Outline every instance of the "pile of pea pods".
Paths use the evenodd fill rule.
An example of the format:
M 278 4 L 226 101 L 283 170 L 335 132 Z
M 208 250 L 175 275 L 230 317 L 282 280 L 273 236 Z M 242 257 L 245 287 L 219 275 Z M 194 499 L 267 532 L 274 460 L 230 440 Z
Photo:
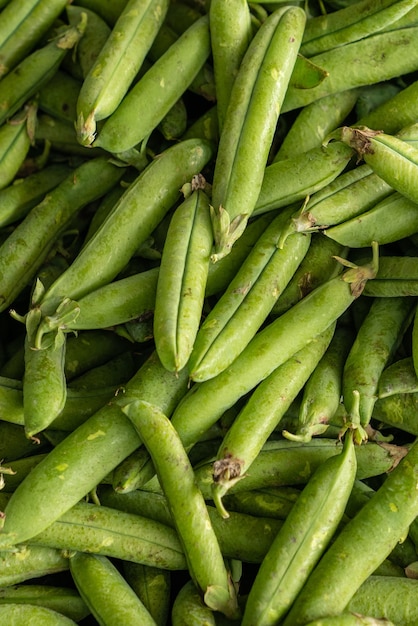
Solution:
M 0 0 L 0 624 L 7 626 L 132 626 L 418 626 L 418 0 Z

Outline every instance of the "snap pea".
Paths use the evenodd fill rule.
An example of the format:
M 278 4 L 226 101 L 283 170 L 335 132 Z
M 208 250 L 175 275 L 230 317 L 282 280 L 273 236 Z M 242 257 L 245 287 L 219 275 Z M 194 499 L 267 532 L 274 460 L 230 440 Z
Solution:
M 164 138 L 170 141 L 172 140 L 179 139 L 183 136 L 187 127 L 188 119 L 188 114 L 184 100 L 181 96 L 174 104 L 161 121 L 158 126 L 158 130 L 160 131 Z
M 25 437 L 24 430 L 21 426 L 1 420 L 0 425 L 1 442 L 0 443 L 0 457 L 4 463 L 8 463 L 13 460 L 28 456 L 35 453 L 43 452 L 47 446 L 45 438 L 41 437 L 40 440 L 39 445 L 34 445 L 34 442 L 29 440 Z
M 96 12 L 99 15 L 111 26 L 115 24 L 118 18 L 127 4 L 129 0 L 79 0 L 77 4 Z
M 307 252 L 311 237 L 297 234 L 287 239 L 285 246 L 281 250 L 276 245 L 291 212 L 285 208 L 269 225 L 255 244 L 248 256 L 225 291 L 208 314 L 198 330 L 188 364 L 191 377 L 200 382 L 214 377 L 228 367 L 244 349 L 267 318 L 274 304 L 286 286 Z
M 285 520 L 300 493 L 300 489 L 295 487 L 284 486 L 282 487 L 274 487 L 263 489 L 256 489 L 249 491 L 226 495 L 224 501 L 228 510 L 266 518 L 281 519 Z
M 1 168 L 0 181 L 0 190 L 2 190 L 12 183 L 24 161 L 29 151 L 31 143 L 29 120 L 35 110 L 34 105 L 31 105 L 27 112 L 22 112 L 0 127 L 0 164 Z
M 203 188 L 199 188 L 203 183 L 195 182 L 196 187 L 176 209 L 170 221 L 162 253 L 155 296 L 155 305 L 153 327 L 156 350 L 162 362 L 167 369 L 174 371 L 181 370 L 187 363 L 192 351 L 201 320 L 213 238 L 209 208 L 209 199 Z
M 146 608 L 153 618 L 158 626 L 165 626 L 170 611 L 171 595 L 171 576 L 169 570 L 165 570 L 159 567 L 148 566 L 127 561 L 124 561 L 122 565 L 122 572 L 124 577 L 137 594 Z
M 376 283 L 373 287 L 369 284 L 364 291 L 364 295 L 386 297 L 390 297 L 412 295 L 416 295 L 416 288 L 415 283 L 416 271 L 418 268 L 418 261 L 417 257 L 411 256 L 385 256 L 380 257 L 379 270 L 376 276 Z
M 76 590 L 68 587 L 59 587 L 50 585 L 32 584 L 22 584 L 4 588 L 0 590 L 0 604 L 13 603 L 25 604 L 42 606 L 46 608 L 54 610 L 77 622 L 85 618 L 90 612 Z
M 109 156 L 104 151 L 83 146 L 77 141 L 76 132 L 73 124 L 62 120 L 57 117 L 39 112 L 35 132 L 35 145 L 45 144 L 51 146 L 52 151 L 68 155 L 79 156 L 87 159 L 98 156 Z
M 398 393 L 382 398 L 378 398 L 374 406 L 372 415 L 373 419 L 387 426 L 396 428 L 402 431 L 413 435 L 418 436 L 418 427 L 416 417 L 416 413 L 418 405 L 418 392 Z
M 259 29 L 247 49 L 232 89 L 229 104 L 222 129 L 214 171 L 212 197 L 215 244 L 214 261 L 227 254 L 235 241 L 242 233 L 249 217 L 253 211 L 261 186 L 268 155 L 281 107 L 296 59 L 307 15 L 300 8 L 290 6 L 272 13 Z M 256 164 L 248 155 L 259 154 Z
M 205 626 L 216 626 L 216 621 L 215 616 L 212 610 L 202 603 L 200 594 L 196 586 L 192 580 L 188 580 L 180 589 L 177 593 L 172 604 L 171 615 L 171 621 L 173 626 L 196 626 L 199 624 L 205 624 Z
M 234 588 L 223 559 L 219 544 L 208 514 L 205 502 L 195 482 L 192 467 L 179 437 L 168 418 L 152 404 L 139 400 L 133 403 L 126 404 L 123 410 L 132 422 L 148 450 L 155 466 L 158 478 L 167 499 L 173 520 L 185 552 L 190 574 L 197 587 L 201 590 L 206 605 L 213 610 L 217 610 L 230 617 L 237 617 L 237 602 Z
M 83 374 L 77 377 L 70 382 L 70 389 L 75 391 L 86 392 L 106 387 L 116 389 L 126 383 L 134 374 L 137 368 L 139 362 L 131 350 L 127 351 L 117 355 L 105 363 L 96 367 L 92 368 Z
M 106 557 L 78 552 L 70 557 L 70 571 L 76 586 L 85 602 L 100 625 L 104 626 L 116 620 L 128 626 L 138 624 L 138 620 L 145 626 L 155 626 L 155 622 L 139 598 L 113 563 Z
M 81 81 L 74 78 L 69 74 L 61 69 L 58 69 L 54 75 L 39 91 L 37 102 L 39 109 L 47 114 L 73 124 L 76 117 L 76 104 L 81 84 Z
M 16 626 L 23 626 L 32 620 L 36 620 L 36 623 L 40 626 L 76 626 L 76 622 L 60 613 L 54 610 L 39 606 L 26 604 L 14 603 L 7 603 L 0 606 L 0 619 L 5 623 L 13 624 Z
M 194 24 L 161 56 L 132 88 L 109 118 L 105 122 L 93 143 L 94 146 L 100 147 L 113 153 L 121 153 L 137 145 L 154 130 L 174 104 L 183 94 L 198 71 L 208 59 L 210 52 L 210 36 L 207 16 L 203 16 Z M 153 100 L 153 107 L 148 106 L 149 100 Z M 138 120 L 137 111 L 141 111 L 141 116 Z
M 415 495 L 417 482 L 417 465 L 418 445 L 414 442 L 407 454 L 387 477 L 373 497 L 343 529 L 329 548 L 311 574 L 284 621 L 284 625 L 291 624 L 296 626 L 327 615 L 337 615 L 343 611 L 359 587 L 387 556 L 399 540 L 406 535 L 410 524 L 417 514 L 417 507 Z M 369 530 L 373 532 L 374 542 L 369 542 Z M 333 594 L 328 593 L 332 583 Z
M 414 623 L 417 619 L 416 600 L 416 596 L 418 589 L 418 585 L 417 581 L 409 578 L 401 578 L 390 576 L 379 576 L 373 575 L 366 579 L 356 592 L 348 604 L 347 609 L 355 613 L 361 613 L 377 617 L 385 618 L 392 622 L 401 626 L 406 626 Z
M 344 612 L 337 616 L 326 617 L 310 622 L 305 626 L 395 626 L 393 623 L 384 618 L 381 619 L 358 614 Z
M 70 25 L 76 24 L 80 19 L 83 12 L 87 15 L 87 24 L 83 36 L 76 48 L 74 58 L 71 65 L 71 70 L 75 67 L 80 68 L 76 72 L 81 80 L 85 79 L 89 71 L 95 62 L 111 33 L 111 29 L 107 24 L 104 19 L 95 12 L 85 8 L 73 5 L 67 5 L 66 12 Z M 75 103 L 74 115 L 72 118 L 73 123 L 77 119 L 76 114 L 77 98 Z
M 382 130 L 386 133 L 396 133 L 402 128 L 416 122 L 416 106 L 418 90 L 418 81 L 414 81 L 402 89 L 394 96 L 384 103 L 377 107 L 366 115 L 357 120 L 356 125 Z
M 418 380 L 413 363 L 412 357 L 407 357 L 397 360 L 384 369 L 379 378 L 377 393 L 379 398 L 384 398 L 399 393 L 413 393 L 418 392 Z
M 23 546 L 17 551 L 0 551 L 0 583 L 2 588 L 6 587 L 33 579 L 62 572 L 66 572 L 69 568 L 68 558 L 64 556 L 61 550 L 38 546 Z
M 96 134 L 96 122 L 110 116 L 117 108 L 124 97 L 143 62 L 155 35 L 163 21 L 167 10 L 168 4 L 167 0 L 129 0 L 119 16 L 98 56 L 84 79 L 77 102 L 77 120 L 76 127 L 78 140 L 83 145 L 90 145 L 94 141 Z
M 246 603 L 242 622 L 242 626 L 276 624 L 287 612 L 334 535 L 342 516 L 355 479 L 357 463 L 354 447 L 353 432 L 348 432 L 345 438 L 342 451 L 338 455 L 331 457 L 321 464 L 312 476 L 296 501 L 262 563 L 250 590 Z

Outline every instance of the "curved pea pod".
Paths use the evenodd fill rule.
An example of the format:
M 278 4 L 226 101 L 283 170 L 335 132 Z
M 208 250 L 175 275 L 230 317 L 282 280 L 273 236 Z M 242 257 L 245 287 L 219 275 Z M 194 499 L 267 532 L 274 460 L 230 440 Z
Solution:
M 31 621 L 35 621 L 40 626 L 76 626 L 76 622 L 62 614 L 54 610 L 44 607 L 34 605 L 15 603 L 7 603 L 0 606 L 0 619 L 5 623 L 13 624 L 16 626 L 23 626 Z
M 387 477 L 373 497 L 341 531 L 313 571 L 284 621 L 285 626 L 291 624 L 297 626 L 327 615 L 337 615 L 344 610 L 357 590 L 390 553 L 394 546 L 407 535 L 409 525 L 417 514 L 417 501 L 416 496 L 418 463 L 418 445 L 414 442 L 407 454 Z M 331 596 L 328 592 L 331 583 L 334 592 Z M 373 533 L 374 540 L 370 543 L 369 532 Z
M 49 29 L 65 7 L 69 0 L 30 0 L 22 2 L 18 0 L 12 0 L 3 8 L 0 30 L 0 78 L 6 74 L 16 65 L 29 54 Z
M 268 155 L 284 97 L 296 59 L 306 19 L 304 11 L 298 7 L 287 7 L 272 13 L 259 29 L 248 47 L 233 86 L 221 133 L 213 180 L 212 199 L 213 210 L 212 215 L 215 239 L 214 262 L 228 254 L 235 240 L 241 235 L 254 208 L 261 188 Z M 255 163 L 251 157 L 252 153 L 259 155 Z
M 341 91 L 389 80 L 397 76 L 414 72 L 418 65 L 418 52 L 414 44 L 418 26 L 387 32 L 374 34 L 355 42 L 347 44 L 313 56 L 309 60 L 324 69 L 328 74 L 327 78 L 311 89 L 298 89 L 290 85 L 283 103 L 282 113 L 303 107 L 320 98 Z M 382 51 L 391 51 L 382 57 Z
M 289 239 L 281 250 L 276 246 L 289 215 L 289 210 L 285 210 L 274 219 L 261 236 L 229 285 L 206 317 L 199 329 L 193 346 L 188 365 L 192 379 L 201 382 L 217 375 L 230 365 L 249 343 L 268 316 L 274 304 L 290 280 L 309 248 L 311 237 L 297 234 Z
M 361 585 L 347 605 L 347 610 L 357 613 L 361 613 L 377 617 L 381 617 L 401 626 L 406 626 L 413 623 L 418 619 L 417 610 L 417 604 L 418 582 L 411 578 L 401 578 L 389 576 L 380 576 L 372 575 Z
M 342 377 L 342 391 L 343 401 L 349 415 L 355 419 L 359 418 L 363 428 L 369 424 L 377 397 L 377 390 L 380 375 L 396 350 L 411 320 L 415 303 L 407 298 L 378 298 L 374 299 L 367 315 L 363 321 L 359 329 L 345 361 Z
M 85 618 L 90 612 L 76 590 L 71 588 L 37 584 L 22 584 L 0 589 L 0 605 L 8 603 L 25 604 L 41 606 L 54 610 L 77 622 Z
M 210 4 L 209 15 L 212 53 L 214 69 L 219 125 L 221 129 L 228 105 L 233 84 L 243 57 L 253 35 L 251 21 L 250 9 L 247 2 L 240 0 L 230 3 L 226 3 L 221 0 L 215 0 Z
M 180 36 L 170 47 L 151 67 L 139 80 L 126 95 L 113 113 L 106 121 L 92 144 L 114 153 L 121 153 L 134 147 L 149 135 L 158 125 L 174 104 L 183 94 L 199 70 L 208 58 L 210 53 L 210 36 L 207 16 L 203 16 Z M 149 106 L 149 101 L 153 101 L 153 107 Z
M 11 184 L 23 163 L 29 151 L 32 141 L 29 120 L 35 110 L 32 104 L 29 110 L 21 114 L 16 116 L 0 127 L 0 191 Z
M 84 145 L 89 145 L 93 142 L 96 135 L 96 122 L 108 117 L 116 110 L 129 88 L 142 64 L 156 34 L 164 19 L 168 5 L 167 0 L 130 0 L 124 8 L 99 54 L 84 79 L 77 102 L 77 118 L 76 129 L 79 142 Z
M 34 277 L 59 236 L 64 230 L 75 215 L 88 203 L 99 197 L 115 184 L 121 177 L 124 172 L 101 157 L 81 164 L 58 185 L 19 223 L 0 248 L 0 310 L 7 308 L 21 291 Z
M 379 398 L 383 398 L 400 393 L 413 393 L 418 392 L 418 380 L 413 363 L 412 357 L 407 357 L 397 360 L 384 369 L 379 378 L 377 393 Z
M 252 214 L 255 216 L 267 211 L 284 207 L 303 200 L 311 194 L 315 194 L 329 185 L 342 173 L 354 154 L 336 142 L 326 147 L 314 147 L 307 151 L 272 163 L 265 168 L 261 189 Z
M 418 229 L 418 223 L 417 204 L 398 192 L 394 192 L 387 197 L 380 201 L 367 211 L 348 220 L 324 230 L 325 235 L 346 246 L 354 248 L 370 247 L 372 241 L 376 241 L 381 245 L 396 242 L 415 233 Z
M 109 402 L 77 428 L 52 450 L 42 462 L 38 464 L 17 488 L 6 507 L 3 528 L 0 534 L 1 547 L 23 542 L 38 534 L 68 510 L 88 493 L 124 459 L 140 445 L 140 441 L 134 429 L 117 404 Z M 170 415 L 187 388 L 187 374 L 180 373 L 176 375 L 166 370 L 153 353 L 121 390 L 125 398 L 134 398 L 139 397 L 160 406 L 166 415 Z M 32 510 L 32 516 L 27 516 L 21 512 Z
M 201 320 L 213 238 L 209 209 L 209 199 L 202 188 L 197 188 L 177 207 L 171 219 L 163 248 L 156 291 L 153 328 L 156 350 L 162 362 L 168 370 L 177 371 L 183 368 L 189 360 Z
M 171 578 L 170 571 L 158 567 L 148 566 L 127 561 L 123 561 L 122 570 L 124 577 L 137 594 L 155 621 L 158 626 L 165 626 L 170 611 L 171 599 Z
M 82 7 L 69 4 L 66 8 L 66 13 L 70 24 L 73 25 L 79 21 L 83 12 L 87 15 L 87 24 L 83 36 L 76 48 L 74 58 L 70 67 L 70 72 L 74 66 L 79 67 L 78 75 L 80 79 L 84 79 L 92 67 L 111 34 L 111 29 L 102 17 L 92 10 Z M 76 109 L 75 114 L 71 121 L 75 122 L 76 119 Z
M 355 613 L 348 613 L 344 612 L 337 616 L 326 617 L 310 622 L 305 626 L 395 626 L 392 622 L 384 618 L 376 618 Z
M 67 52 L 75 46 L 82 36 L 85 26 L 85 21 L 81 20 L 77 26 L 64 27 L 58 33 L 55 38 L 44 46 L 36 50 L 24 59 L 6 76 L 0 82 L 0 124 L 9 118 L 33 96 L 37 93 L 41 86 L 47 83 L 58 69 Z
M 227 519 L 228 514 L 221 499 L 236 482 L 245 478 L 257 456 L 270 436 L 320 360 L 328 346 L 334 332 L 335 324 L 328 329 L 276 369 L 263 381 L 259 384 L 231 425 L 218 448 L 217 457 L 213 464 L 213 474 L 212 497 L 221 515 Z
M 308 21 L 301 47 L 301 53 L 309 57 L 364 38 L 384 29 L 398 20 L 416 6 L 415 0 L 407 0 L 399 2 L 391 0 L 380 2 L 373 0 L 364 0 L 346 8 L 342 11 L 333 12 L 316 17 Z
M 2 588 L 21 583 L 32 579 L 62 572 L 66 572 L 69 568 L 68 558 L 64 556 L 61 550 L 39 546 L 28 546 L 24 545 L 15 551 L 0 551 L 0 583 Z
M 238 608 L 235 590 L 225 565 L 218 541 L 210 520 L 204 499 L 195 482 L 193 469 L 179 437 L 168 418 L 156 407 L 146 402 L 140 400 L 125 405 L 123 410 L 132 422 L 151 455 L 161 485 L 167 499 L 173 520 L 185 552 L 190 574 L 196 585 L 203 594 L 205 604 L 210 608 L 221 612 L 230 617 L 236 617 Z
M 296 501 L 262 563 L 251 588 L 246 602 L 242 625 L 247 626 L 251 625 L 264 626 L 276 624 L 287 612 L 334 535 L 340 522 L 355 479 L 357 465 L 352 433 L 347 433 L 342 451 L 321 464 L 312 476 Z
M 398 393 L 382 398 L 378 398 L 373 408 L 372 418 L 379 423 L 389 427 L 393 427 L 410 434 L 418 436 L 417 412 L 418 406 L 418 392 L 407 393 Z
M 340 325 L 336 329 L 329 346 L 304 386 L 298 419 L 296 433 L 281 432 L 288 439 L 303 441 L 308 441 L 314 436 L 325 432 L 329 423 L 339 407 L 341 396 L 343 367 L 354 337 L 351 329 Z
M 174 599 L 171 611 L 171 622 L 173 626 L 197 626 L 197 624 L 205 624 L 205 626 L 216 626 L 216 620 L 213 611 L 203 603 L 198 589 L 193 581 L 189 579 L 180 589 L 177 593 Z
M 70 557 L 70 571 L 76 586 L 84 600 L 99 624 L 107 624 L 112 620 L 116 620 L 128 626 L 138 624 L 138 620 L 145 626 L 155 626 L 155 622 L 143 604 L 113 563 L 106 557 L 78 552 Z

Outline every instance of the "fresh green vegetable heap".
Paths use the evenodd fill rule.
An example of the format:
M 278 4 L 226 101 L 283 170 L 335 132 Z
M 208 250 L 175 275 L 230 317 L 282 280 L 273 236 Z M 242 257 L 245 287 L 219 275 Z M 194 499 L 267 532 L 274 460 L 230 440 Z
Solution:
M 417 626 L 418 611 L 418 0 L 253 0 L 0 0 L 0 621 L 1 625 L 200 626 Z

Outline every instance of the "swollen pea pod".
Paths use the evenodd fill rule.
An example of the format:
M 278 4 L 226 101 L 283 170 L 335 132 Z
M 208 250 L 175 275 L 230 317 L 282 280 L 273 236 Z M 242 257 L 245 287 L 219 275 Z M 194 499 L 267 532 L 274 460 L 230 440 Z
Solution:
M 77 622 L 85 618 L 90 612 L 76 590 L 68 587 L 59 587 L 50 585 L 34 584 L 21 584 L 0 589 L 0 604 L 13 603 L 35 605 L 54 610 Z
M 360 613 L 348 613 L 344 612 L 337 616 L 324 617 L 317 620 L 312 621 L 304 626 L 396 626 L 392 622 L 384 618 L 376 618 L 358 614 Z
M 384 369 L 379 378 L 377 392 L 378 398 L 383 398 L 400 393 L 414 393 L 418 392 L 418 380 L 413 363 L 413 358 L 409 356 L 396 361 Z
M 402 431 L 413 435 L 418 436 L 418 426 L 416 417 L 418 404 L 418 392 L 398 393 L 382 398 L 378 398 L 373 408 L 372 418 L 378 423 L 380 428 L 384 426 L 389 427 L 396 428 Z
M 198 624 L 205 624 L 205 626 L 216 626 L 217 621 L 212 610 L 202 603 L 201 596 L 194 582 L 191 579 L 184 584 L 177 593 L 172 604 L 171 615 L 171 622 L 173 626 L 198 626 Z
M 76 127 L 78 140 L 83 145 L 89 146 L 94 140 L 96 135 L 96 122 L 108 117 L 116 110 L 129 88 L 142 64 L 156 34 L 164 19 L 169 3 L 165 0 L 130 0 L 124 8 L 95 61 L 84 79 L 77 102 L 77 118 Z
M 300 489 L 296 487 L 284 486 L 282 487 L 274 487 L 263 489 L 256 489 L 249 491 L 226 495 L 224 501 L 229 511 L 243 513 L 259 517 L 278 519 L 285 519 L 289 513 L 300 493 Z
M 40 110 L 47 114 L 67 122 L 70 122 L 73 126 L 76 116 L 76 106 L 78 95 L 80 90 L 81 82 L 59 68 L 54 75 L 39 91 L 37 101 L 38 106 Z
M 343 448 L 339 454 L 328 459 L 316 470 L 299 496 L 260 566 L 246 602 L 242 626 L 271 626 L 281 620 L 287 612 L 334 535 L 340 522 L 355 479 L 357 465 L 352 431 L 345 436 Z
M 64 26 L 49 43 L 33 52 L 19 63 L 11 72 L 0 81 L 0 124 L 9 118 L 32 97 L 36 94 L 42 85 L 46 84 L 58 69 L 69 49 L 73 49 L 82 36 L 86 25 L 85 19 L 81 19 L 77 26 Z
M 192 379 L 202 381 L 215 376 L 227 368 L 245 348 L 265 321 L 277 299 L 283 291 L 307 252 L 310 244 L 310 235 L 296 234 L 287 240 L 285 245 L 281 250 L 276 246 L 290 213 L 288 209 L 283 211 L 269 225 L 259 239 L 227 288 L 206 317 L 197 334 L 190 357 L 188 366 Z
M 290 84 L 283 103 L 282 112 L 287 112 L 305 106 L 322 97 L 341 91 L 392 79 L 401 75 L 416 71 L 418 64 L 418 51 L 414 43 L 418 30 L 417 26 L 386 32 L 374 34 L 355 42 L 347 44 L 312 57 L 309 60 L 324 69 L 329 75 L 317 86 L 310 89 L 298 89 Z
M 222 128 L 213 178 L 212 201 L 213 208 L 212 217 L 215 239 L 215 252 L 212 258 L 216 261 L 228 254 L 234 242 L 241 235 L 254 208 L 261 188 L 268 155 L 284 98 L 296 60 L 306 20 L 306 14 L 301 8 L 289 6 L 273 12 L 260 27 L 247 49 L 232 88 L 229 104 Z M 250 156 L 254 154 L 259 155 L 255 162 Z
M 171 219 L 163 248 L 157 283 L 153 326 L 155 346 L 160 359 L 166 368 L 172 371 L 180 371 L 189 360 L 201 320 L 213 238 L 209 207 L 209 199 L 204 190 L 204 182 L 192 182 L 192 191 L 176 209 Z
M 218 450 L 216 459 L 213 464 L 213 474 L 212 497 L 221 515 L 227 519 L 228 513 L 222 501 L 223 497 L 235 483 L 245 478 L 255 460 L 287 409 L 300 391 L 327 348 L 335 330 L 334 324 L 272 372 L 269 376 L 260 383 L 237 416 L 225 435 Z
M 417 110 L 418 81 L 414 81 L 388 100 L 371 111 L 356 122 L 356 126 L 365 126 L 371 128 L 383 130 L 387 134 L 397 133 L 400 129 L 416 122 Z
M 85 7 L 95 12 L 103 18 L 110 26 L 114 25 L 128 2 L 128 0 L 80 0 L 76 3 L 83 7 Z
M 111 29 L 104 20 L 95 12 L 80 6 L 68 5 L 66 11 L 70 25 L 74 25 L 79 21 L 83 11 L 87 17 L 87 24 L 83 35 L 75 50 L 74 58 L 70 67 L 70 71 L 75 67 L 80 69 L 75 72 L 81 80 L 85 79 L 107 41 L 111 33 Z M 73 123 L 77 119 L 75 114 L 72 119 Z
M 342 376 L 345 361 L 354 338 L 353 334 L 350 328 L 343 326 L 338 326 L 335 331 L 328 348 L 309 378 L 304 387 L 300 407 L 296 432 L 283 431 L 282 433 L 286 438 L 297 441 L 308 441 L 314 436 L 322 434 L 327 430 L 328 424 L 336 412 L 341 400 Z
M 134 590 L 155 621 L 158 626 L 165 626 L 166 624 L 170 609 L 171 576 L 169 570 L 165 570 L 159 567 L 151 566 L 125 561 L 122 563 L 122 571 L 125 578 L 129 584 Z
M 406 0 L 399 2 L 392 0 L 362 0 L 341 11 L 333 12 L 316 17 L 308 21 L 301 47 L 301 53 L 309 57 L 361 39 L 366 38 L 392 24 L 402 17 L 417 5 L 415 1 Z
M 24 626 L 29 623 L 34 622 L 40 626 L 76 626 L 76 622 L 62 614 L 54 610 L 39 606 L 26 604 L 14 603 L 13 602 L 0 605 L 0 619 L 3 623 L 12 624 L 15 626 Z
M 383 370 L 395 352 L 410 322 L 416 302 L 412 299 L 400 297 L 398 298 L 378 298 L 374 299 L 367 315 L 357 333 L 346 359 L 342 376 L 342 394 L 344 404 L 349 416 L 359 417 L 361 426 L 365 427 L 369 424 L 377 397 L 377 391 L 379 378 Z
M 197 73 L 210 56 L 210 40 L 208 16 L 203 16 L 180 36 L 170 47 L 135 84 L 112 114 L 105 122 L 92 145 L 97 146 L 116 154 L 128 151 L 146 138 L 158 125 L 178 99 L 182 96 Z M 149 101 L 153 101 L 153 107 L 149 106 Z
M 140 445 L 140 441 L 134 429 L 117 404 L 109 402 L 72 432 L 39 463 L 17 488 L 6 507 L 4 524 L 0 537 L 1 547 L 23 542 L 38 534 L 67 511 L 88 493 L 124 459 Z M 174 374 L 166 370 L 153 353 L 128 382 L 120 392 L 127 398 L 141 398 L 160 406 L 166 415 L 170 415 L 187 388 L 187 373 Z M 31 517 L 21 512 L 29 510 L 33 511 Z
M 27 581 L 31 579 L 67 571 L 69 568 L 68 558 L 66 558 L 61 550 L 39 546 L 23 546 L 17 551 L 0 551 L 0 584 L 2 588 L 12 585 Z
M 69 558 L 71 574 L 78 591 L 98 623 L 102 626 L 117 622 L 132 626 L 139 622 L 145 626 L 156 626 L 156 623 L 139 598 L 113 563 L 108 557 L 77 552 Z
M 167 499 L 174 523 L 184 549 L 190 574 L 197 587 L 202 592 L 205 604 L 210 608 L 221 612 L 230 617 L 236 618 L 238 609 L 235 588 L 225 565 L 219 544 L 211 523 L 204 499 L 195 482 L 193 469 L 179 437 L 168 418 L 155 406 L 147 402 L 139 400 L 125 404 L 123 410 L 132 422 L 148 450 L 155 466 L 158 478 Z
M 327 615 L 337 615 L 343 611 L 357 590 L 390 553 L 394 546 L 407 535 L 409 525 L 417 514 L 417 501 L 416 496 L 418 464 L 418 444 L 414 442 L 407 454 L 386 478 L 373 497 L 343 529 L 329 548 L 311 574 L 283 623 L 287 626 L 291 624 L 298 626 Z M 370 542 L 370 533 L 373 533 L 373 542 Z M 329 594 L 330 584 L 334 593 Z
M 379 270 L 376 276 L 375 284 L 372 287 L 371 284 L 367 285 L 364 291 L 364 295 L 375 297 L 418 296 L 417 282 L 418 274 L 418 257 L 408 256 L 381 256 L 379 263 Z
M 357 613 L 361 613 L 377 617 L 383 617 L 400 626 L 407 626 L 415 623 L 418 618 L 417 609 L 417 604 L 418 582 L 411 578 L 401 578 L 389 576 L 379 576 L 373 575 L 363 582 L 350 601 L 347 606 L 347 610 Z
M 36 106 L 32 104 L 24 108 L 26 109 L 19 113 L 5 123 L 0 128 L 0 190 L 2 190 L 12 183 L 19 171 L 29 151 L 33 139 L 31 125 L 31 119 L 33 122 L 33 116 L 36 112 Z
M 11 0 L 3 10 L 1 15 L 0 38 L 0 78 L 6 74 L 23 59 L 27 56 L 47 32 L 66 5 L 68 0 L 16 0 Z
M 250 11 L 248 4 L 245 0 L 236 0 L 232 2 L 225 2 L 221 0 L 214 0 L 210 5 L 209 12 L 211 43 L 215 82 L 219 128 L 222 128 L 228 105 L 233 84 L 246 50 L 253 36 Z
M 23 221 L 19 223 L 0 248 L 0 311 L 9 307 L 16 297 L 31 281 L 56 242 L 57 237 L 61 235 L 71 221 L 84 206 L 101 196 L 114 185 L 123 176 L 123 169 L 114 166 L 104 158 L 97 158 L 81 164 L 59 184 L 47 194 L 43 200 L 32 209 Z

